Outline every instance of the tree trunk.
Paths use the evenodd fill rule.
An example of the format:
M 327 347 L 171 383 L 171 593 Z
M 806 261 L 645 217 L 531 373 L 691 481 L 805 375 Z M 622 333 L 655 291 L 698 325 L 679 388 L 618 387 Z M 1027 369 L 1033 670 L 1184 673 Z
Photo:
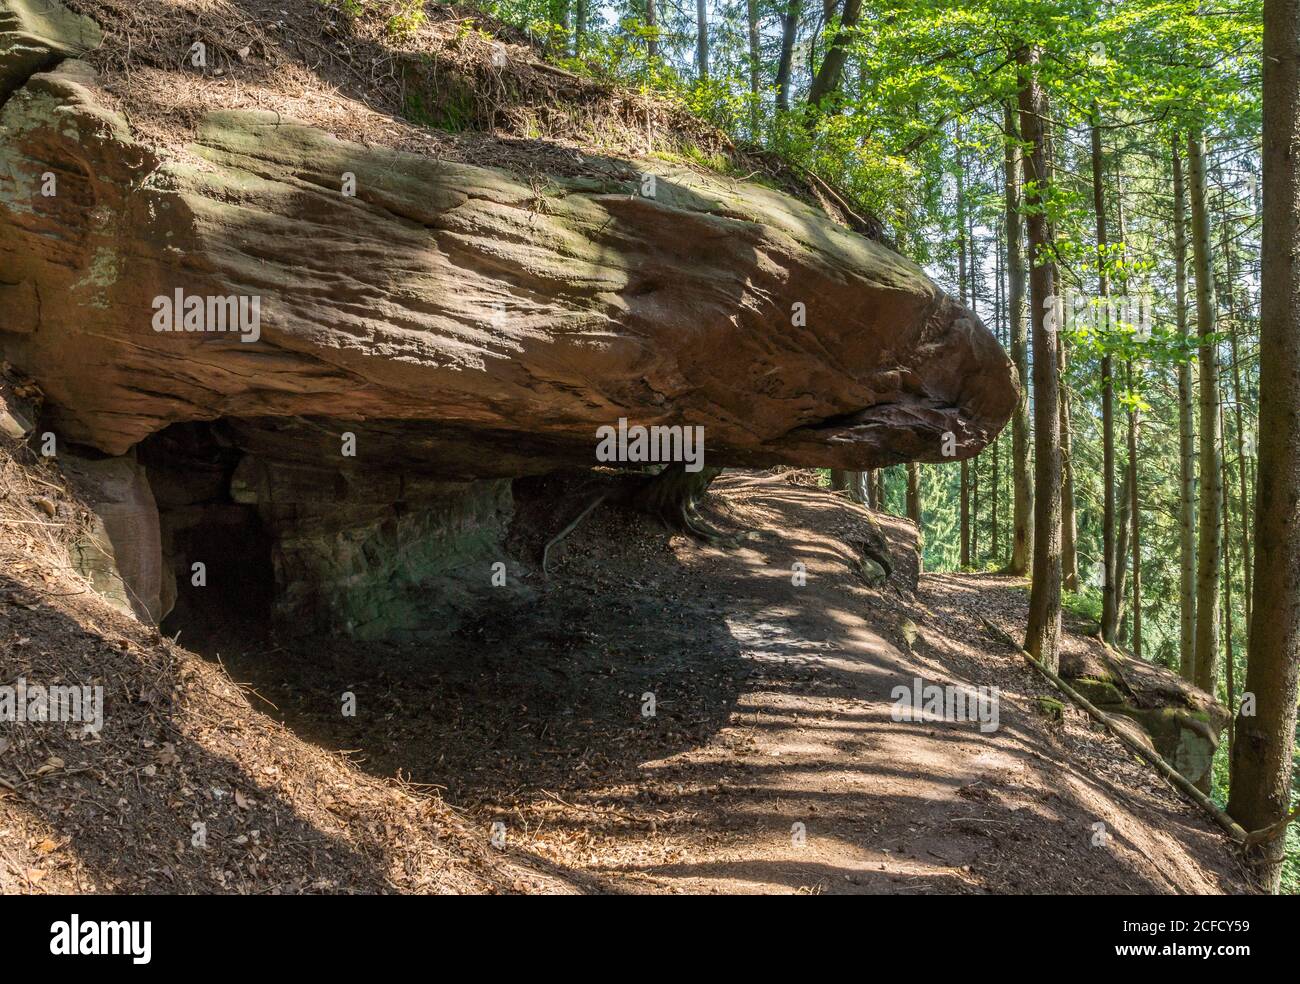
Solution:
M 1141 563 L 1141 516 L 1139 503 L 1138 444 L 1139 414 L 1135 407 L 1129 411 L 1128 434 L 1130 513 L 1132 525 L 1132 621 L 1131 652 L 1135 659 L 1142 659 Z M 1136 392 L 1131 359 L 1127 366 L 1128 388 L 1131 394 Z
M 994 296 L 993 329 L 995 338 L 1005 345 L 1005 303 L 1002 256 L 1003 255 L 1002 234 L 1000 230 L 996 233 L 993 252 L 995 269 L 994 274 Z M 993 493 L 991 499 L 991 553 L 995 562 L 1001 557 L 1000 546 L 999 501 L 1001 497 L 1002 485 L 1000 459 L 1000 447 L 1003 435 L 999 434 L 992 443 L 992 475 Z
M 645 10 L 646 14 L 645 23 L 650 33 L 647 38 L 647 56 L 652 59 L 658 57 L 659 51 L 658 34 L 657 36 L 658 18 L 656 0 L 645 0 Z
M 906 509 L 907 517 L 917 526 L 917 549 L 920 556 L 924 537 L 923 514 L 923 507 L 921 499 L 920 476 L 920 465 L 915 461 L 907 463 L 906 468 L 907 477 L 906 498 Z
M 674 462 L 666 466 L 657 474 L 647 479 L 628 499 L 632 507 L 655 516 L 671 529 L 687 533 L 706 539 L 711 537 L 701 526 L 696 513 L 696 504 L 722 469 L 714 467 L 706 467 L 697 472 L 686 472 L 684 463 Z
M 584 53 L 589 7 L 590 0 L 575 0 L 576 7 L 575 12 L 575 25 L 573 43 L 575 57 L 582 57 Z
M 775 82 L 777 91 L 776 98 L 776 108 L 781 111 L 789 111 L 794 46 L 801 14 L 802 0 L 790 0 L 782 19 L 782 45 Z
M 996 563 L 1000 555 L 999 501 L 1001 490 L 1001 479 L 999 455 L 1000 440 L 995 439 L 992 448 L 992 493 L 990 498 L 991 512 L 990 520 L 991 524 L 991 555 Z
M 1233 633 L 1232 588 L 1232 566 L 1230 528 L 1230 509 L 1228 498 L 1225 493 L 1222 514 L 1224 553 L 1223 576 L 1223 629 L 1225 645 L 1225 673 L 1226 703 L 1230 713 L 1235 713 L 1235 659 Z M 1234 723 L 1230 718 L 1227 729 L 1229 761 L 1232 755 L 1234 740 Z M 1221 456 L 1221 480 L 1226 488 L 1228 486 L 1226 456 Z M 1220 429 L 1224 427 L 1222 407 L 1224 402 L 1221 394 L 1220 407 Z
M 1199 351 L 1200 485 L 1197 585 L 1197 620 L 1195 636 L 1195 683 L 1212 696 L 1215 692 L 1216 667 L 1219 644 L 1219 580 L 1222 548 L 1220 518 L 1223 494 L 1220 471 L 1221 435 L 1218 423 L 1218 367 L 1217 346 L 1213 336 L 1216 330 L 1215 301 L 1206 192 L 1204 136 L 1198 131 L 1189 135 L 1188 144 L 1193 251 L 1198 319 Z
M 759 143 L 761 86 L 760 78 L 761 66 L 761 56 L 758 5 L 758 0 L 746 0 L 748 36 L 749 62 L 748 66 L 751 104 L 750 109 L 750 139 L 755 143 Z
M 1136 406 L 1131 406 L 1127 413 L 1127 434 L 1126 441 L 1128 457 L 1126 485 L 1128 497 L 1128 520 L 1131 524 L 1131 555 L 1132 589 L 1130 650 L 1135 658 L 1141 659 L 1142 647 L 1141 569 L 1141 525 L 1138 441 L 1139 415 Z M 1121 298 L 1127 301 L 1129 293 L 1129 279 L 1127 271 L 1128 244 L 1122 181 L 1117 178 L 1116 211 L 1119 239 L 1120 259 L 1123 264 L 1121 278 Z M 1126 390 L 1130 399 L 1137 397 L 1132 357 L 1126 361 Z
M 851 501 L 869 505 L 866 472 L 835 469 L 831 469 L 829 477 L 830 490 L 835 491 L 844 491 L 848 493 Z
M 709 78 L 709 49 L 707 0 L 696 0 L 697 12 L 697 35 L 696 54 L 698 77 L 703 80 Z
M 1116 570 L 1115 583 L 1118 631 L 1117 638 L 1123 635 L 1127 609 L 1125 589 L 1129 559 L 1131 555 L 1130 546 L 1132 492 L 1131 488 L 1132 470 L 1125 465 L 1118 496 L 1118 525 L 1116 547 Z
M 857 503 L 865 505 L 871 505 L 870 473 L 861 471 L 850 471 L 845 473 L 847 477 L 847 489 L 851 500 Z
M 1060 447 L 1062 473 L 1061 508 L 1062 570 L 1063 586 L 1068 590 L 1077 592 L 1079 587 L 1077 563 L 1076 528 L 1073 462 L 1071 450 L 1072 442 L 1070 411 L 1070 400 L 1066 374 L 1068 363 L 1063 335 L 1058 330 L 1056 340 L 1059 371 Z
M 570 53 L 571 33 L 571 17 L 569 0 L 549 0 L 546 9 L 546 18 L 549 23 L 559 28 L 558 32 L 545 35 L 544 46 L 548 55 L 566 56 Z
M 1044 208 L 1047 168 L 1043 124 L 1048 112 L 1046 96 L 1037 78 L 1039 55 L 1037 48 L 1023 47 L 1017 52 L 1021 132 L 1031 151 L 1023 159 L 1029 247 L 1033 261 L 1030 277 L 1030 318 L 1032 327 L 1034 414 L 1036 451 L 1033 566 L 1025 647 L 1030 655 L 1055 672 L 1059 666 L 1061 570 L 1061 485 L 1059 385 L 1056 339 L 1056 301 L 1052 250 Z
M 1114 420 L 1114 393 L 1112 361 L 1109 349 L 1104 347 L 1101 360 L 1103 465 L 1102 474 L 1103 496 L 1103 569 L 1101 635 L 1105 642 L 1116 645 L 1119 607 L 1116 592 L 1116 527 Z M 1106 252 L 1108 244 L 1103 176 L 1103 163 L 1099 111 L 1094 101 L 1091 131 L 1093 198 L 1097 246 L 1099 316 L 1106 318 L 1102 336 L 1102 345 L 1108 347 L 1110 339 L 1109 308 L 1107 301 L 1110 292 Z
M 963 460 L 959 467 L 959 482 L 960 486 L 959 503 L 960 546 L 959 553 L 959 565 L 962 570 L 969 570 L 972 564 L 971 557 L 970 512 L 970 466 L 968 460 Z
M 1006 571 L 1014 576 L 1028 573 L 1033 541 L 1031 519 L 1033 501 L 1030 468 L 1030 450 L 1028 342 L 1024 308 L 1025 278 L 1017 168 L 1020 164 L 1019 132 L 1012 106 L 1004 106 L 1004 121 L 1007 139 L 1005 162 L 1005 224 L 1006 236 L 1007 304 L 1011 356 L 1019 377 L 1020 393 L 1012 420 L 1013 522 L 1011 555 Z
M 1191 365 L 1185 358 L 1178 365 L 1179 449 L 1180 600 L 1180 675 L 1189 682 L 1195 680 L 1195 575 L 1196 563 L 1195 510 L 1196 479 Z M 1175 297 L 1177 329 L 1180 339 L 1188 336 L 1186 250 L 1186 197 L 1179 140 L 1176 136 L 1173 141 Z
M 1256 715 L 1238 717 L 1228 812 L 1249 831 L 1281 821 L 1289 809 L 1297 707 L 1297 673 L 1300 661 L 1300 512 L 1295 508 L 1300 486 L 1300 331 L 1300 182 L 1296 162 L 1300 160 L 1300 0 L 1264 0 L 1263 231 L 1262 235 L 1259 454 L 1255 517 L 1255 589 L 1245 691 L 1256 697 Z M 1265 843 L 1255 861 L 1262 883 L 1274 892 L 1279 886 L 1285 837 L 1279 836 Z
M 1248 533 L 1250 520 L 1242 400 L 1242 384 L 1236 303 L 1234 254 L 1230 238 L 1226 205 L 1222 212 L 1221 233 L 1225 264 L 1226 282 L 1222 291 L 1228 314 L 1228 333 L 1232 361 L 1233 403 L 1237 465 L 1238 504 L 1241 522 L 1240 526 L 1244 589 L 1243 598 L 1244 614 L 1248 628 L 1251 611 L 1252 575 L 1251 565 L 1252 551 Z M 1229 528 L 1225 528 L 1224 552 L 1230 553 Z M 1224 468 L 1224 496 L 1226 502 L 1230 486 Z M 1220 426 L 1226 443 L 1226 431 L 1221 413 Z M 1221 393 L 1221 402 L 1226 394 Z
M 845 0 L 839 27 L 828 48 L 808 93 L 808 104 L 813 107 L 818 107 L 829 97 L 836 93 L 839 88 L 847 53 L 847 48 L 853 30 L 857 25 L 861 13 L 862 0 Z
M 964 306 L 970 307 L 969 278 L 967 252 L 968 248 L 965 185 L 965 162 L 961 147 L 962 132 L 959 125 L 955 131 L 956 157 L 956 213 L 958 261 L 958 283 L 959 299 Z M 963 459 L 959 466 L 959 533 L 960 537 L 959 562 L 962 569 L 969 569 L 971 564 L 970 493 L 969 460 Z
M 1067 378 L 1067 354 L 1064 337 L 1061 332 L 1063 305 L 1059 298 L 1056 305 L 1058 313 L 1056 340 L 1057 352 L 1058 405 L 1061 417 L 1058 441 L 1062 485 L 1060 493 L 1061 557 L 1062 584 L 1066 589 L 1078 591 L 1074 481 L 1073 464 L 1071 454 L 1072 431 L 1070 417 L 1070 402 Z M 1050 115 L 1045 113 L 1042 118 L 1045 170 L 1045 185 L 1054 186 L 1056 164 L 1054 132 Z M 1050 213 L 1046 218 L 1046 241 L 1053 245 L 1049 252 L 1054 285 L 1058 279 L 1056 265 L 1055 228 Z
M 980 462 L 977 456 L 969 460 L 968 478 L 970 491 L 969 544 L 970 565 L 978 568 L 980 555 L 979 527 L 980 505 Z M 980 263 L 974 226 L 974 217 L 971 209 L 967 206 L 965 238 L 967 254 L 968 303 L 972 312 L 978 316 L 978 301 L 981 291 Z

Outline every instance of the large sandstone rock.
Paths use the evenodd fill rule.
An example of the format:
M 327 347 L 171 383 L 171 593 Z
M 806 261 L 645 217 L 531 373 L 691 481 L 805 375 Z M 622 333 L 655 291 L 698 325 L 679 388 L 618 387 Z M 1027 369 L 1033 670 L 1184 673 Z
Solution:
M 157 625 L 169 610 L 176 588 L 162 567 L 159 515 L 145 470 L 129 456 L 93 460 L 65 454 L 60 457 L 62 468 L 81 497 L 91 508 L 92 523 L 71 547 L 73 564 L 91 583 L 97 592 L 123 611 L 131 612 L 148 624 Z
M 54 0 L 3 0 L 0 4 L 0 101 L 24 84 L 31 75 L 55 66 L 63 59 L 83 54 L 99 45 L 101 32 L 93 20 L 73 13 Z
M 1170 670 L 1157 664 L 1132 659 L 1116 651 L 1091 645 L 1063 650 L 1061 657 L 1061 676 L 1116 723 L 1159 753 L 1176 769 L 1193 783 L 1201 783 L 1209 776 L 1219 740 L 1231 717 L 1226 707 Z
M 188 137 L 165 147 L 142 141 L 82 55 L 100 44 L 97 25 L 50 0 L 0 0 L 0 357 L 32 380 L 44 396 L 41 428 L 112 457 L 86 467 L 100 525 L 82 560 L 87 572 L 142 617 L 156 622 L 172 606 L 186 628 L 270 618 L 293 630 L 417 636 L 430 620 L 454 621 L 460 598 L 485 589 L 512 510 L 508 478 L 596 464 L 597 429 L 619 423 L 702 426 L 708 465 L 795 464 L 861 470 L 912 459 L 938 461 L 977 454 L 1006 423 L 1017 399 L 1011 363 L 979 320 L 940 290 L 916 265 L 777 190 L 650 160 L 617 160 L 550 152 L 528 176 L 347 142 L 269 112 L 212 111 Z M 157 331 L 158 298 L 226 299 L 258 314 L 257 332 Z M 28 433 L 33 421 L 13 419 L 5 431 Z
M 211 113 L 191 146 L 161 150 L 138 143 L 83 63 L 70 59 L 24 78 L 0 109 L 0 354 L 39 383 L 60 436 L 117 455 L 174 421 L 311 417 L 329 434 L 375 427 L 402 449 L 421 448 L 425 470 L 462 479 L 544 471 L 566 462 L 593 465 L 597 427 L 617 423 L 703 425 L 709 463 L 753 466 L 786 463 L 861 469 L 912 459 L 942 461 L 943 433 L 954 433 L 958 458 L 978 453 L 1009 418 L 1017 393 L 1011 364 L 983 324 L 934 285 L 918 267 L 886 248 L 836 226 L 810 207 L 768 188 L 653 162 L 620 162 L 592 175 L 539 175 L 527 182 L 503 172 L 345 143 L 310 127 L 256 111 Z M 248 343 L 235 334 L 154 331 L 154 299 L 186 295 L 260 297 L 260 338 Z M 51 42 L 49 60 L 2 56 L 10 80 L 73 50 L 65 40 Z M 41 194 L 48 174 L 57 176 L 57 194 Z M 355 176 L 355 197 L 341 193 L 348 175 Z

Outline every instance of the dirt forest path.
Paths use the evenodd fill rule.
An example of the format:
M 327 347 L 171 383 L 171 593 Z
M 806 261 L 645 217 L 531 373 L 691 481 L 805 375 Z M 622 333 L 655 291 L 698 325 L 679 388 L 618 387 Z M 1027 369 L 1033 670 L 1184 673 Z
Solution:
M 1041 712 L 1036 698 L 1050 691 L 1016 655 L 987 636 L 981 615 L 1017 633 L 1026 600 L 1018 581 L 987 575 L 916 574 L 912 524 L 850 504 L 842 497 L 765 474 L 729 473 L 714 483 L 706 518 L 737 537 L 714 546 L 667 534 L 617 510 L 600 510 L 566 541 L 556 570 L 507 608 L 488 613 L 441 646 L 341 646 L 235 660 L 230 670 L 272 705 L 253 702 L 307 738 L 346 753 L 369 772 L 433 785 L 487 835 L 495 823 L 507 854 L 587 891 L 627 892 L 972 893 L 999 892 L 1199 893 L 1244 891 L 1241 872 L 1215 828 L 1152 772 L 1071 708 L 1059 722 Z M 978 721 L 894 721 L 892 690 L 926 684 L 1000 688 L 998 728 L 984 733 Z M 884 542 L 894 570 L 879 589 L 866 584 L 862 555 Z M 360 706 L 385 710 L 340 724 L 335 707 L 341 690 L 355 690 Z M 797 563 L 806 567 L 806 584 L 791 576 Z M 648 693 L 654 695 L 655 715 L 643 715 Z

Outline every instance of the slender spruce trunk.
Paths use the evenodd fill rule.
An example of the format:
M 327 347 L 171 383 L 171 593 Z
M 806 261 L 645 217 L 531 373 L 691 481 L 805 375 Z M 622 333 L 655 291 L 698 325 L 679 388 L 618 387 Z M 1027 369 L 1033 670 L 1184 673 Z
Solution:
M 658 17 L 656 0 L 645 0 L 645 25 L 650 32 L 647 38 L 647 56 L 652 59 L 659 56 L 659 44 L 657 31 L 658 25 Z
M 955 132 L 956 152 L 956 213 L 958 260 L 958 277 L 959 297 L 963 306 L 970 307 L 967 251 L 968 247 L 966 212 L 965 173 L 965 160 L 961 148 L 962 133 L 959 126 Z M 969 462 L 964 458 L 959 465 L 959 562 L 962 569 L 969 569 L 971 562 L 970 509 L 970 485 Z
M 992 478 L 993 490 L 991 498 L 991 554 L 995 560 L 1000 557 L 999 501 L 1001 493 L 1001 475 L 999 453 L 1002 435 L 1000 433 L 994 440 L 992 446 Z M 1002 341 L 1003 320 L 1004 316 L 1002 256 L 1001 234 L 999 232 L 994 247 L 994 303 L 993 326 L 995 337 Z
M 1033 561 L 1025 648 L 1030 655 L 1055 672 L 1059 665 L 1061 582 L 1061 528 L 1060 381 L 1057 354 L 1056 292 L 1053 250 L 1044 204 L 1048 187 L 1047 157 L 1043 125 L 1049 112 L 1047 97 L 1037 78 L 1040 56 L 1038 49 L 1025 46 L 1015 53 L 1019 69 L 1019 99 L 1021 134 L 1031 150 L 1023 158 L 1029 248 L 1032 260 L 1030 279 L 1035 435 L 1035 520 Z
M 1020 390 L 1012 421 L 1012 464 L 1013 506 L 1011 555 L 1006 569 L 1011 575 L 1025 575 L 1028 571 L 1033 549 L 1031 451 L 1028 395 L 1030 384 L 1028 357 L 1028 339 L 1025 315 L 1025 273 L 1020 206 L 1020 181 L 1017 172 L 1021 165 L 1019 129 L 1013 107 L 1008 103 L 1004 108 L 1004 126 L 1006 131 L 1005 178 L 1005 223 L 1007 284 L 1007 305 L 1011 358 L 1017 370 Z
M 1245 691 L 1256 695 L 1255 715 L 1238 714 L 1228 812 L 1249 831 L 1267 828 L 1283 820 L 1290 808 L 1300 654 L 1300 514 L 1295 506 L 1300 490 L 1300 320 L 1300 174 L 1300 0 L 1265 0 L 1263 56 L 1263 219 L 1261 280 L 1259 454 L 1256 489 L 1254 598 Z M 1280 834 L 1265 842 L 1251 858 L 1262 884 L 1275 893 L 1280 884 L 1285 838 Z
M 1067 379 L 1068 357 L 1063 333 L 1058 330 L 1056 336 L 1059 381 L 1060 445 L 1062 476 L 1062 516 L 1061 520 L 1062 554 L 1062 580 L 1064 589 L 1077 592 L 1079 587 L 1077 564 L 1076 519 L 1072 449 L 1071 403 Z
M 980 503 L 980 466 L 979 455 L 962 464 L 968 464 L 969 493 L 970 497 L 969 530 L 969 548 L 970 562 L 973 567 L 978 567 L 980 554 L 979 529 Z M 981 292 L 980 261 L 974 227 L 973 211 L 968 207 L 966 211 L 967 276 L 969 296 L 968 307 L 978 316 L 978 301 Z
M 1229 217 L 1225 203 L 1221 213 L 1221 241 L 1224 254 L 1226 281 L 1221 292 L 1227 308 L 1228 320 L 1227 330 L 1232 363 L 1234 440 L 1237 462 L 1236 470 L 1240 524 L 1240 538 L 1244 587 L 1243 606 L 1247 627 L 1250 621 L 1252 586 L 1252 549 L 1248 533 L 1250 520 L 1242 399 L 1242 380 L 1240 364 L 1239 327 L 1236 303 L 1234 250 L 1229 235 Z M 1225 442 L 1227 433 L 1221 413 L 1220 426 Z M 1229 552 L 1230 542 L 1225 531 L 1225 554 Z M 1226 502 L 1230 484 L 1225 480 L 1224 485 Z M 1221 401 L 1226 398 L 1226 390 L 1221 396 Z
M 1141 563 L 1141 520 L 1138 437 L 1139 433 L 1139 414 L 1135 404 L 1131 404 L 1127 414 L 1127 428 L 1126 441 L 1128 457 L 1127 491 L 1130 497 L 1128 515 L 1131 526 L 1131 551 L 1132 591 L 1130 649 L 1134 657 L 1140 659 L 1142 654 Z M 1116 214 L 1123 270 L 1127 271 L 1128 241 L 1124 204 L 1123 183 L 1117 179 Z M 1125 360 L 1126 389 L 1130 398 L 1137 396 L 1133 359 Z M 1126 272 L 1121 275 L 1121 299 L 1128 302 L 1130 282 Z
M 1195 636 L 1195 684 L 1208 693 L 1214 695 L 1219 644 L 1219 581 L 1222 546 L 1220 515 L 1223 493 L 1220 468 L 1221 440 L 1218 412 L 1218 357 L 1215 333 L 1217 327 L 1206 187 L 1205 146 L 1203 135 L 1198 131 L 1189 135 L 1188 142 L 1193 258 L 1196 284 L 1199 348 L 1200 486 L 1199 490 L 1197 594 L 1197 620 Z
M 790 107 L 790 97 L 793 63 L 793 55 L 802 9 L 802 0 L 789 0 L 782 17 L 782 44 L 775 81 L 776 89 L 776 108 L 780 111 L 788 111 Z
M 1102 471 L 1103 499 L 1103 569 L 1101 635 L 1104 642 L 1116 645 L 1119 616 L 1119 607 L 1116 592 L 1116 529 L 1114 403 L 1114 385 L 1111 354 L 1109 348 L 1111 338 L 1109 316 L 1108 238 L 1103 176 L 1104 165 L 1099 111 L 1094 101 L 1091 131 L 1093 199 L 1097 248 L 1098 299 L 1100 303 L 1097 311 L 1103 348 L 1100 367 L 1101 382 L 1103 466 Z
M 1223 576 L 1223 629 L 1225 645 L 1225 674 L 1226 704 L 1230 712 L 1235 713 L 1235 658 L 1233 634 L 1232 589 L 1232 562 L 1231 539 L 1229 534 L 1231 509 L 1226 495 L 1223 503 L 1222 518 L 1224 553 Z M 1230 718 L 1227 729 L 1229 761 L 1231 761 L 1234 742 L 1234 721 Z M 1221 479 L 1226 489 L 1228 484 L 1226 456 L 1221 456 Z M 1220 427 L 1223 428 L 1223 398 L 1221 395 L 1220 408 Z
M 1126 636 L 1127 616 L 1128 610 L 1126 588 L 1129 564 L 1131 554 L 1130 545 L 1132 496 L 1131 491 L 1132 470 L 1125 463 L 1118 495 L 1118 524 L 1116 548 L 1116 575 L 1115 582 L 1118 623 L 1117 639 Z
M 697 14 L 697 32 L 696 55 L 698 78 L 706 81 L 709 77 L 709 44 L 707 0 L 696 0 Z
M 760 138 L 761 69 L 762 65 L 760 41 L 760 26 L 758 8 L 758 0 L 746 0 L 746 6 L 748 37 L 748 68 L 750 95 L 750 140 L 757 144 Z
M 1062 584 L 1067 590 L 1078 591 L 1076 515 L 1072 446 L 1071 406 L 1067 375 L 1068 365 L 1068 351 L 1060 318 L 1064 306 L 1059 297 L 1056 303 L 1058 318 L 1056 335 L 1057 355 L 1058 404 L 1060 423 L 1058 440 L 1061 475 L 1060 506 L 1061 564 Z M 1054 133 L 1050 114 L 1044 114 L 1042 121 L 1045 167 L 1045 184 L 1054 186 L 1056 161 Z M 1047 241 L 1053 245 L 1046 255 L 1053 265 L 1052 275 L 1054 284 L 1058 281 L 1055 227 L 1049 214 L 1046 218 Z
M 1196 593 L 1195 589 L 1196 551 L 1195 513 L 1196 507 L 1196 461 L 1193 407 L 1193 384 L 1191 363 L 1183 358 L 1178 366 L 1179 474 L 1180 584 L 1180 675 L 1189 682 L 1195 680 L 1195 651 Z M 1176 135 L 1172 147 L 1174 208 L 1175 309 L 1178 335 L 1182 339 L 1188 338 L 1186 212 L 1186 195 L 1179 139 Z
M 1131 497 L 1129 510 L 1132 524 L 1132 620 L 1131 651 L 1134 658 L 1142 659 L 1141 558 L 1141 537 L 1140 486 L 1138 468 L 1139 456 L 1138 452 L 1139 412 L 1135 406 L 1128 413 L 1129 493 Z M 1126 368 L 1129 393 L 1136 393 L 1132 360 L 1128 360 Z
M 906 466 L 907 479 L 906 496 L 906 509 L 907 517 L 919 527 L 922 521 L 922 509 L 920 487 L 920 465 L 916 462 L 908 462 Z

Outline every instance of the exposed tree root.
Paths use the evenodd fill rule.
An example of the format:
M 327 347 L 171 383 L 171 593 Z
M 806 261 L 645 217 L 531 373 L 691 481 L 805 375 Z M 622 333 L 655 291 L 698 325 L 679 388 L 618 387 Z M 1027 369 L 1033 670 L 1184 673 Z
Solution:
M 1300 808 L 1296 808 L 1280 820 L 1264 828 L 1250 832 L 1247 836 L 1243 846 L 1248 849 L 1268 842 L 1283 834 L 1290 823 L 1300 820 Z
M 548 574 L 548 563 L 550 550 L 576 529 L 587 516 L 609 496 L 609 492 L 601 492 L 592 499 L 586 507 L 566 526 L 543 546 L 541 563 L 543 574 Z
M 723 540 L 723 534 L 711 528 L 698 514 L 697 503 L 715 477 L 722 472 L 721 468 L 705 468 L 697 472 L 687 472 L 683 463 L 672 463 L 631 493 L 627 503 L 633 508 L 652 515 L 670 529 L 710 544 Z
M 630 474 L 622 476 L 618 483 L 596 493 L 573 519 L 543 545 L 541 553 L 542 574 L 549 574 L 551 551 L 571 534 L 604 502 L 611 501 L 652 516 L 670 530 L 709 544 L 724 542 L 727 535 L 711 527 L 698 512 L 697 503 L 711 482 L 723 469 L 716 468 L 687 473 L 682 463 L 669 464 L 658 473 L 650 476 Z

